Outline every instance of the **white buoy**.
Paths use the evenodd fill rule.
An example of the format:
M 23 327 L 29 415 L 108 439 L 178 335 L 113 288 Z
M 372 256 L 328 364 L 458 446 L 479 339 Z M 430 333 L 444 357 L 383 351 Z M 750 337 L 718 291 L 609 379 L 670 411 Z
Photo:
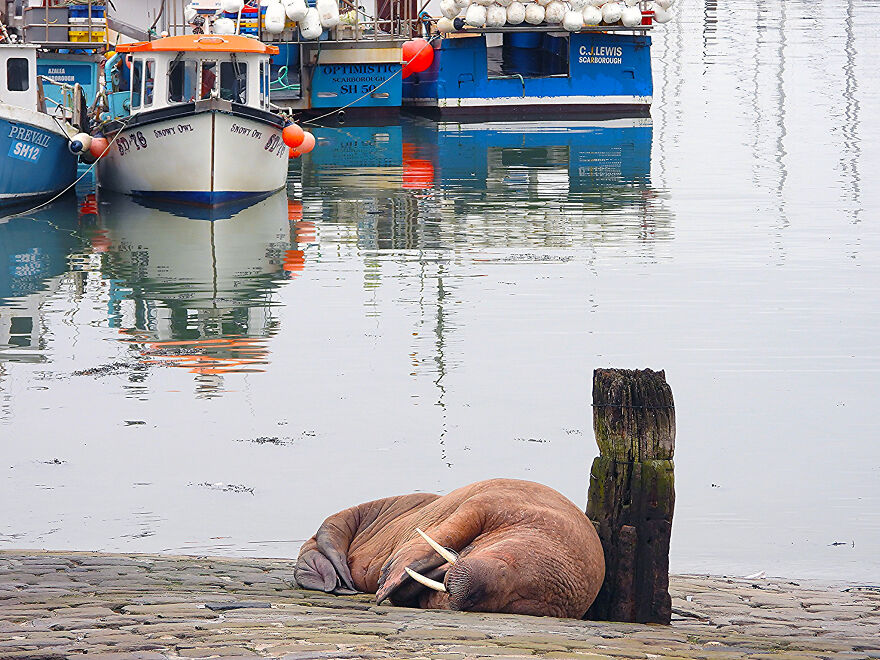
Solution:
M 505 8 L 509 7 L 513 0 L 498 0 L 498 4 Z
M 471 4 L 471 0 L 454 0 L 454 1 L 456 5 L 460 10 L 465 9 Z
M 213 26 L 213 33 L 220 35 L 230 35 L 235 34 L 236 28 L 235 22 L 231 19 L 222 17 L 215 20 Z
M 661 8 L 659 5 L 654 7 L 654 22 L 661 24 L 669 22 L 673 18 L 673 14 L 671 11 Z
M 475 2 L 483 6 L 488 8 L 489 6 L 495 2 L 495 0 L 472 0 L 472 2 Z
M 286 19 L 285 8 L 280 2 L 273 2 L 267 6 L 264 18 L 264 23 L 266 31 L 275 35 L 280 34 L 284 31 Z
M 538 4 L 531 3 L 526 6 L 525 17 L 526 22 L 533 25 L 538 25 L 544 21 L 545 13 L 544 7 Z
M 602 18 L 604 23 L 609 24 L 615 24 L 621 19 L 622 11 L 622 7 L 617 2 L 612 2 L 605 4 L 602 8 Z
M 588 4 L 586 0 L 570 0 L 568 4 L 569 4 L 571 10 L 579 12 L 583 10 L 584 7 Z
M 632 7 L 638 5 L 641 0 L 625 0 L 625 3 L 627 7 Z
M 590 4 L 595 7 L 601 7 L 606 4 L 609 0 L 589 0 L 589 4 Z
M 585 25 L 592 26 L 599 25 L 602 20 L 602 11 L 594 6 L 590 5 L 585 7 L 582 12 L 583 21 Z
M 76 154 L 89 152 L 92 142 L 92 137 L 86 133 L 78 133 L 73 136 L 70 141 L 68 146 L 70 151 Z
M 556 25 L 562 23 L 564 17 L 567 10 L 566 6 L 559 0 L 552 0 L 545 8 L 545 22 L 552 25 Z
M 489 6 L 487 10 L 486 27 L 493 28 L 502 27 L 506 23 L 507 13 L 505 8 L 498 4 L 493 4 Z
M 322 27 L 326 29 L 336 27 L 340 21 L 340 15 L 337 0 L 317 0 L 316 5 Z
M 442 17 L 437 20 L 437 28 L 439 32 L 444 34 L 454 32 L 455 30 L 453 21 L 450 18 Z
M 525 5 L 518 1 L 514 0 L 507 8 L 507 23 L 511 25 L 519 25 L 524 21 L 525 17 L 526 9 Z
M 458 15 L 459 9 L 456 5 L 454 0 L 441 0 L 439 7 L 441 12 L 442 16 L 448 19 L 454 19 Z
M 662 9 L 667 10 L 671 8 L 674 3 L 674 0 L 655 0 L 656 5 Z
M 305 16 L 308 9 L 308 6 L 304 0 L 286 0 L 285 5 L 286 16 L 292 21 L 302 21 Z
M 642 14 L 640 8 L 633 6 L 625 7 L 621 14 L 621 21 L 624 26 L 629 27 L 634 27 L 641 24 L 642 20 Z
M 579 30 L 583 27 L 583 16 L 581 11 L 570 10 L 565 12 L 565 13 L 562 23 L 564 29 L 569 32 L 575 32 Z
M 480 4 L 472 3 L 467 9 L 465 16 L 465 22 L 472 27 L 485 27 L 487 15 L 487 8 Z
M 192 7 L 192 2 L 184 8 L 184 19 L 187 24 L 192 23 L 192 22 L 198 14 L 197 10 Z
M 546 8 L 553 0 L 534 0 L 538 2 L 537 3 Z
M 244 7 L 244 0 L 221 0 L 220 7 L 223 12 L 232 13 L 237 13 L 241 11 Z
M 308 39 L 316 39 L 320 37 L 323 31 L 319 14 L 317 9 L 309 7 L 303 19 L 299 23 L 300 31 L 303 38 Z

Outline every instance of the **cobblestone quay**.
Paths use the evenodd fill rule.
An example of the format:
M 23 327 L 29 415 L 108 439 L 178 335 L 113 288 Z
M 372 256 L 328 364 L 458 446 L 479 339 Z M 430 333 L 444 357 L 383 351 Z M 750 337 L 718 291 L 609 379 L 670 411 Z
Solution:
M 0 553 L 0 658 L 66 658 L 88 653 L 88 658 L 154 660 L 171 658 L 264 657 L 303 660 L 327 658 L 592 658 L 798 659 L 809 658 L 880 658 L 880 588 L 774 579 L 746 580 L 686 575 L 670 577 L 674 622 L 669 626 L 596 622 L 520 616 L 421 610 L 375 605 L 371 596 L 338 597 L 291 588 L 293 561 L 108 554 L 75 552 L 4 551 Z

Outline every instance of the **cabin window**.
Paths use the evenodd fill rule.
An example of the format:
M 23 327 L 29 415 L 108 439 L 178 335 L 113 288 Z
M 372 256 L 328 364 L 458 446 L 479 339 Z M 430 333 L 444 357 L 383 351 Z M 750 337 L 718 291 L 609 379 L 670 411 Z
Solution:
M 269 110 L 271 103 L 270 104 L 271 95 L 270 93 L 271 89 L 271 65 L 268 59 L 265 63 L 265 75 L 264 79 L 265 95 L 265 108 Z
M 169 101 L 173 103 L 186 102 L 190 102 L 194 101 L 196 96 L 197 64 L 196 60 L 190 60 L 176 59 L 171 65 L 169 71 Z
M 9 58 L 6 63 L 7 83 L 7 87 L 8 91 L 27 91 L 29 88 L 29 71 L 28 60 L 25 58 Z
M 259 99 L 260 107 L 265 107 L 266 103 L 266 99 L 265 70 L 265 62 L 260 60 L 259 75 Z
M 153 102 L 155 77 L 155 60 L 150 59 L 145 62 L 144 96 L 144 106 L 151 106 Z
M 201 76 L 200 99 L 209 99 L 216 86 L 217 78 L 217 65 L 216 61 L 203 61 L 201 65 Z
M 222 62 L 220 66 L 220 96 L 222 99 L 229 100 L 235 103 L 244 104 L 247 102 L 247 64 L 239 62 L 234 59 L 229 62 Z
M 132 80 L 131 84 L 132 94 L 131 106 L 133 109 L 138 108 L 141 106 L 143 76 L 143 60 L 139 59 L 135 59 L 132 64 Z
M 514 78 L 519 79 L 569 75 L 569 40 L 567 36 L 559 37 L 549 33 L 507 33 L 494 35 L 497 39 L 487 43 L 487 73 L 489 78 Z

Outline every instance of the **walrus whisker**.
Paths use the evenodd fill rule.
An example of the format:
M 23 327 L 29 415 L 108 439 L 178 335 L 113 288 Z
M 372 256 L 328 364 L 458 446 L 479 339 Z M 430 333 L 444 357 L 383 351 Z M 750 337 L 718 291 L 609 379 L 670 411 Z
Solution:
M 457 554 L 450 550 L 442 546 L 430 537 L 419 528 L 416 528 L 417 533 L 442 557 L 451 564 L 455 564 L 458 558 Z
M 410 569 L 409 567 L 405 567 L 405 572 L 414 580 L 431 589 L 442 592 L 446 592 L 446 589 L 443 583 L 430 579 Z

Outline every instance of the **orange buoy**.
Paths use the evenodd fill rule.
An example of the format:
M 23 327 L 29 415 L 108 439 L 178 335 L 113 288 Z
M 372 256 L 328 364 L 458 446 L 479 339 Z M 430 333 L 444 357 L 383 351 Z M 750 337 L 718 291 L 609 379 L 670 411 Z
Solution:
M 298 150 L 294 148 L 290 148 L 289 151 L 289 159 L 294 159 L 298 158 L 302 155 Z
M 300 126 L 294 123 L 290 123 L 283 130 L 282 136 L 285 144 L 290 147 L 293 148 L 299 147 L 303 142 L 304 136 L 304 131 Z
M 430 67 L 433 62 L 434 56 L 434 49 L 427 41 L 421 38 L 416 38 L 404 43 L 402 47 L 402 57 L 404 65 L 403 76 L 405 78 L 412 73 L 418 73 L 424 71 Z
M 297 150 L 302 154 L 306 154 L 311 152 L 314 148 L 316 144 L 316 138 L 311 132 L 305 131 L 304 134 L 304 138 Z
M 99 158 L 106 152 L 109 147 L 109 142 L 104 136 L 92 137 L 89 153 L 95 158 Z

